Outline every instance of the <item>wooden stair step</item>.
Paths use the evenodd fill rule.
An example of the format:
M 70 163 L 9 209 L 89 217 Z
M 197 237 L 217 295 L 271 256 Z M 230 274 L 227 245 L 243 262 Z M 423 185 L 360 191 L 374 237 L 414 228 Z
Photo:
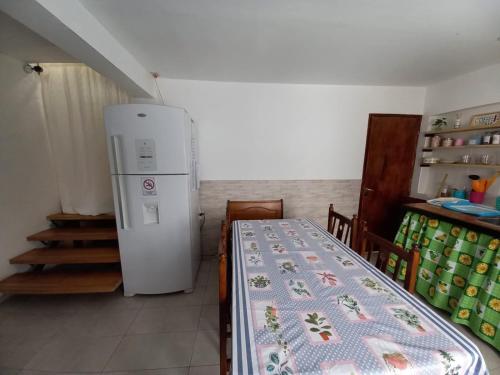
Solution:
M 114 240 L 118 239 L 116 227 L 69 227 L 67 228 L 52 228 L 31 235 L 27 237 L 27 240 L 32 241 L 61 241 L 84 240 Z
M 113 263 L 119 263 L 120 261 L 119 249 L 116 247 L 95 247 L 90 248 L 36 248 L 28 251 L 9 260 L 11 264 L 90 264 Z
M 47 219 L 51 221 L 115 221 L 115 216 L 113 213 L 109 213 L 97 215 L 82 215 L 78 214 L 58 213 L 47 215 Z
M 106 293 L 115 291 L 122 284 L 122 275 L 120 270 L 59 270 L 51 270 L 38 272 L 36 271 L 15 274 L 0 281 L 0 293 L 13 294 L 70 294 L 93 293 Z

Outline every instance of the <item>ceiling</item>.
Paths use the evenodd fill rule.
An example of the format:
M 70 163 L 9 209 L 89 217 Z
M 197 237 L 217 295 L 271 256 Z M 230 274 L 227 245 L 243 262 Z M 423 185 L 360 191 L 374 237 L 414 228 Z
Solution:
M 500 1 L 496 0 L 307 0 L 105 0 L 79 0 L 148 70 L 172 78 L 232 81 L 376 85 L 411 85 L 422 86 L 500 62 Z
M 25 26 L 4 13 L 0 11 L 0 53 L 2 53 L 26 62 L 77 62 L 75 59 L 51 43 Z

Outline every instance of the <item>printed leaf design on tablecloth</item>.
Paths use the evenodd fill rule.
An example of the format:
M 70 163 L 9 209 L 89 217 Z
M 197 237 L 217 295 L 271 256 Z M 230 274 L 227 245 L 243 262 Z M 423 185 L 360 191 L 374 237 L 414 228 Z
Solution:
M 387 352 L 382 354 L 382 356 L 388 368 L 392 370 L 394 372 L 399 372 L 407 369 L 410 368 L 410 363 L 408 359 L 402 353 L 398 352 Z
M 291 273 L 296 274 L 298 271 L 299 266 L 295 264 L 292 260 L 286 259 L 287 260 L 280 261 L 278 262 L 279 266 L 278 267 L 280 271 L 281 274 Z
M 255 231 L 251 230 L 244 230 L 240 232 L 243 239 L 251 239 L 255 238 Z
M 326 317 L 321 316 L 316 312 L 311 313 L 307 313 L 307 318 L 303 320 L 310 325 L 308 328 L 310 332 L 314 333 L 320 336 L 323 341 L 329 341 L 333 335 L 331 331 L 332 327 L 326 321 Z
M 335 246 L 332 242 L 322 242 L 320 245 L 320 247 L 327 251 L 332 251 L 332 252 L 337 250 Z
M 272 375 L 292 375 L 293 371 L 288 365 L 288 359 L 282 360 L 280 358 L 279 353 L 275 352 L 271 352 L 268 357 L 268 361 L 265 368 L 267 374 Z
M 338 255 L 334 258 L 345 268 L 352 267 L 356 266 L 355 265 L 351 260 L 346 257 L 338 256 Z
M 259 252 L 259 249 L 258 245 L 256 241 L 243 241 L 244 249 L 248 251 Z
M 392 292 L 389 289 L 385 288 L 380 284 L 376 281 L 368 277 L 365 277 L 361 279 L 361 281 L 362 285 L 369 289 L 374 291 L 375 292 L 383 294 L 387 297 L 389 301 L 393 302 L 399 300 L 397 296 Z
M 366 316 L 362 313 L 358 302 L 355 298 L 346 294 L 337 297 L 337 303 L 344 306 L 351 312 L 355 314 L 361 320 L 366 320 Z
M 439 350 L 439 353 L 442 358 L 441 357 L 441 362 L 443 365 L 446 372 L 442 375 L 459 375 L 461 366 L 458 364 L 454 364 L 455 360 L 453 356 L 448 352 L 443 350 Z
M 272 306 L 266 306 L 265 315 L 266 323 L 265 328 L 269 330 L 275 337 L 277 343 L 284 352 L 286 354 L 288 351 L 288 343 L 284 340 L 280 324 L 277 317 L 277 311 L 276 307 Z
M 308 232 L 308 235 L 312 238 L 319 241 L 319 240 L 323 240 L 327 238 L 326 237 L 318 232 L 314 231 L 312 232 Z
M 260 253 L 257 253 L 253 254 L 247 254 L 246 256 L 247 264 L 250 266 L 259 266 L 263 265 L 263 262 L 262 257 Z
M 297 295 L 301 297 L 307 296 L 308 297 L 312 297 L 310 292 L 307 287 L 304 281 L 291 279 L 292 280 L 289 280 L 288 284 L 291 290 Z
M 274 232 L 266 232 L 264 234 L 267 240 L 270 241 L 280 240 L 280 237 Z
M 337 278 L 333 273 L 326 271 L 322 271 L 324 272 L 317 272 L 316 275 L 320 276 L 320 279 L 321 281 L 324 285 L 335 286 L 337 285 Z
M 285 229 L 285 234 L 290 237 L 294 237 L 298 236 L 298 232 L 296 230 L 292 229 L 287 229 L 286 231 Z
M 409 326 L 417 329 L 417 331 L 421 332 L 425 332 L 424 328 L 421 324 L 420 319 L 418 316 L 403 308 L 393 308 L 394 313 L 394 317 L 403 321 Z
M 302 228 L 307 230 L 309 229 L 313 229 L 313 228 L 310 224 L 306 223 L 299 223 L 299 224 Z
M 267 374 L 275 375 L 289 375 L 293 374 L 293 370 L 288 365 L 289 358 L 288 344 L 284 338 L 279 321 L 278 321 L 276 308 L 272 306 L 266 306 L 265 314 L 266 322 L 265 328 L 273 334 L 280 349 L 279 352 L 273 351 L 268 355 L 268 361 L 265 366 Z
M 263 232 L 273 232 L 273 228 L 272 225 L 261 225 L 261 228 Z
M 315 252 L 309 251 L 302 251 L 300 253 L 306 262 L 309 264 L 315 265 L 316 264 L 322 263 L 321 259 Z
M 251 229 L 252 227 L 253 226 L 249 223 L 241 223 L 240 225 L 242 229 Z
M 291 240 L 293 244 L 296 248 L 306 248 L 310 246 L 303 240 L 304 239 L 299 238 L 292 238 Z
M 270 248 L 273 253 L 280 254 L 287 254 L 287 250 L 284 246 L 283 244 L 279 243 L 275 243 L 270 245 Z
M 271 283 L 270 279 L 263 275 L 258 275 L 254 277 L 253 277 L 248 280 L 249 281 L 249 285 L 259 289 L 262 289 L 267 288 L 270 284 Z

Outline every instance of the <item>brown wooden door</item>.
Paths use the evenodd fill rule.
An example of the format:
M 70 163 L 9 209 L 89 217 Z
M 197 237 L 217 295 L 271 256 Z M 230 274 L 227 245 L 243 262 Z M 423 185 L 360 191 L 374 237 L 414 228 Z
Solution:
M 358 214 L 361 219 L 367 221 L 368 229 L 390 240 L 394 237 L 400 217 L 399 213 L 401 201 L 409 195 L 410 191 L 416 151 L 421 121 L 421 115 L 374 114 L 370 114 L 368 126 L 363 173 Z

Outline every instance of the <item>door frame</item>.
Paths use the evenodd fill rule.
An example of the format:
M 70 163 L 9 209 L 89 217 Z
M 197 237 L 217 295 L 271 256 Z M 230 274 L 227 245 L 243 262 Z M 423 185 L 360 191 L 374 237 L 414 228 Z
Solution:
M 363 166 L 361 186 L 359 198 L 358 211 L 358 216 L 360 220 L 364 219 L 362 215 L 362 208 L 363 196 L 365 192 L 365 185 L 366 183 L 364 178 L 367 166 L 367 157 L 369 149 L 369 141 L 371 133 L 373 128 L 373 124 L 372 119 L 375 117 L 401 117 L 414 118 L 420 121 L 419 131 L 414 147 L 408 152 L 411 152 L 413 157 L 413 162 L 411 170 L 412 172 L 412 180 L 414 173 L 415 167 L 416 155 L 418 144 L 420 138 L 420 134 L 423 115 L 413 114 L 396 114 L 374 113 L 369 113 L 368 125 L 367 130 L 365 142 L 365 147 L 364 162 Z M 410 196 L 412 185 L 411 182 L 406 196 Z

